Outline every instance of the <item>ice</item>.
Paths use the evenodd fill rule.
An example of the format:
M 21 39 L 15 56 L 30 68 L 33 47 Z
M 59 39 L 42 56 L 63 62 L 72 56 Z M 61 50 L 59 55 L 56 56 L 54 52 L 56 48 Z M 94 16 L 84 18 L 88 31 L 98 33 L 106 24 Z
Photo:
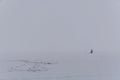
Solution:
M 30 60 L 26 59 L 16 60 L 2 60 L 0 64 L 0 80 L 82 80 L 80 79 L 85 80 L 119 80 L 120 78 L 119 76 L 120 72 L 119 58 L 117 54 L 116 56 L 100 53 L 95 53 L 91 55 L 92 54 L 86 53 L 82 53 L 82 52 L 79 54 L 74 53 L 74 55 L 70 56 L 65 55 L 60 57 L 56 56 L 56 59 L 53 57 L 55 59 L 54 62 L 51 60 L 52 61 L 42 60 Z M 14 70 L 13 68 L 10 72 L 9 69 L 12 67 L 16 68 Z M 52 55 L 50 59 L 49 60 L 53 58 L 52 57 Z M 27 70 L 30 68 L 31 68 L 31 70 Z M 18 67 L 18 68 L 16 67 L 17 65 Z M 43 68 L 45 69 L 42 69 Z

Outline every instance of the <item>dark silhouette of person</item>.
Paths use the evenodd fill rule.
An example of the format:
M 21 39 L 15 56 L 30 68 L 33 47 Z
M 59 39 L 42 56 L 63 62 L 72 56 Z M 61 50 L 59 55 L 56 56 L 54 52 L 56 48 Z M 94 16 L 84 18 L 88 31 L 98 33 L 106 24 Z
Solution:
M 90 54 L 93 54 L 93 49 L 91 49 Z

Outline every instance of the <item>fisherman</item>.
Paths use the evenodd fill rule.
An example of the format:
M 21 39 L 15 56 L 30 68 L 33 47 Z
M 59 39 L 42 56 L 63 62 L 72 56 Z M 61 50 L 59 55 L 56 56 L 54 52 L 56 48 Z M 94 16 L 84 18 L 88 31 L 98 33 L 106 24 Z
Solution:
M 91 49 L 90 54 L 93 54 L 93 49 Z

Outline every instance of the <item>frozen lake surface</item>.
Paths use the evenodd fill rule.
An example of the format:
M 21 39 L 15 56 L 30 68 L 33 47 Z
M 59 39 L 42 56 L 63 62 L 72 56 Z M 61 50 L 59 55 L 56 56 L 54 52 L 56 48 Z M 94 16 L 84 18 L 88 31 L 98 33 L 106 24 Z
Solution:
M 52 55 L 48 57 L 49 56 L 39 59 L 35 60 L 35 58 L 31 60 L 27 58 L 28 59 L 10 60 L 1 60 L 0 65 L 0 80 L 119 80 L 120 78 L 120 72 L 119 55 L 117 54 L 113 55 L 109 54 L 109 55 L 105 53 L 105 54 L 96 53 L 92 54 L 86 53 L 77 54 L 75 53 L 74 55 L 70 54 L 71 55 L 63 54 L 57 56 Z M 12 68 L 14 69 L 11 69 Z

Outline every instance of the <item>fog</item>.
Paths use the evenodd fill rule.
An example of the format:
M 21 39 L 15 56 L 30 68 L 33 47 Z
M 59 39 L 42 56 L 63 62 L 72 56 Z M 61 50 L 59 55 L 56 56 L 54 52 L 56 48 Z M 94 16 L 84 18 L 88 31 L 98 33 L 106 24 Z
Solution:
M 27 52 L 38 52 L 42 53 L 43 52 L 47 53 L 52 52 L 56 52 L 54 53 L 61 52 L 65 53 L 74 52 L 80 52 L 83 50 L 88 50 L 92 48 L 98 51 L 108 51 L 112 52 L 116 51 L 119 52 L 119 40 L 120 42 L 119 33 L 119 18 L 120 20 L 119 12 L 120 14 L 119 8 L 120 8 L 119 4 L 119 0 L 84 0 L 62 0 L 58 1 L 54 0 L 34 0 L 36 1 L 30 0 L 1 0 L 0 13 L 0 51 L 2 55 L 2 53 L 6 53 Z
M 118 75 L 120 73 L 115 71 L 119 71 L 119 69 L 112 69 L 117 67 L 118 65 L 120 48 L 120 36 L 119 38 L 120 30 L 120 21 L 120 0 L 0 0 L 0 58 L 1 60 L 10 59 L 35 59 L 41 59 L 39 58 L 46 59 L 50 59 L 62 61 L 72 61 L 71 59 L 82 62 L 78 65 L 85 65 L 80 68 L 80 70 L 84 70 L 79 74 L 84 73 L 90 75 L 88 74 L 92 72 L 93 69 L 93 74 L 97 72 L 98 71 L 98 75 L 103 74 L 104 76 L 104 71 L 112 73 L 112 71 Z M 91 58 L 91 56 L 89 56 L 89 52 L 92 48 L 93 49 L 95 54 L 93 54 Z M 102 71 L 98 70 L 99 68 L 96 68 L 96 67 L 102 67 L 100 69 L 104 69 Z M 90 66 L 90 70 L 87 66 L 87 68 L 82 68 L 89 65 Z M 100 66 L 102 65 L 108 66 L 105 68 Z M 107 68 L 109 66 L 111 66 L 114 62 L 114 66 Z M 63 68 L 64 71 L 68 68 Z M 86 69 L 88 69 L 88 73 L 87 71 Z M 113 70 L 111 71 L 108 70 Z

